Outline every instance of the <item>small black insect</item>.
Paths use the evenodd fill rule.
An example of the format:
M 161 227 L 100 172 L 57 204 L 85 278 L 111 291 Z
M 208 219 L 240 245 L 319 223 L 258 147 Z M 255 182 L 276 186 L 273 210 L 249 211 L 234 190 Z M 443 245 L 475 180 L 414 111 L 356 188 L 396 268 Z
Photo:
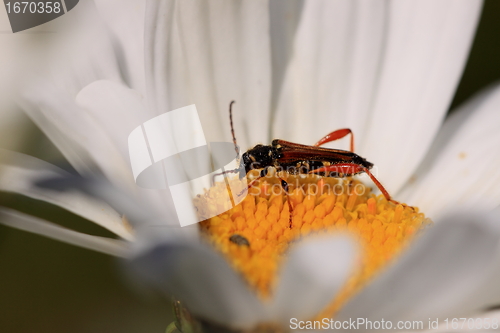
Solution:
M 247 238 L 238 234 L 234 234 L 230 236 L 229 239 L 231 242 L 240 246 L 250 246 L 250 244 Z

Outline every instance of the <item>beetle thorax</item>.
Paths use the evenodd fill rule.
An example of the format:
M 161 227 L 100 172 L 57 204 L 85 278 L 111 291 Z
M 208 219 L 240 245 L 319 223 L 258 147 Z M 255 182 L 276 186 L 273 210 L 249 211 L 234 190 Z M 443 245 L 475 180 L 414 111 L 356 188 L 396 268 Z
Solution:
M 271 146 L 267 145 L 256 145 L 254 148 L 250 149 L 242 156 L 245 167 L 247 174 L 251 170 L 257 169 L 261 169 L 266 167 L 274 165 L 275 158 L 275 148 Z

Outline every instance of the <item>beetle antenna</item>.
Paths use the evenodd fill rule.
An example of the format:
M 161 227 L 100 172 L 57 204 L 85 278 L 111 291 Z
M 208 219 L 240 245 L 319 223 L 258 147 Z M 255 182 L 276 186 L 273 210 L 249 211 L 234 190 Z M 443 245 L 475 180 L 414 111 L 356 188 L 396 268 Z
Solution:
M 229 114 L 231 131 L 236 153 L 237 157 L 239 156 L 239 147 L 238 147 L 235 135 L 233 123 L 232 116 L 232 107 L 235 102 L 234 100 L 230 102 L 229 109 Z

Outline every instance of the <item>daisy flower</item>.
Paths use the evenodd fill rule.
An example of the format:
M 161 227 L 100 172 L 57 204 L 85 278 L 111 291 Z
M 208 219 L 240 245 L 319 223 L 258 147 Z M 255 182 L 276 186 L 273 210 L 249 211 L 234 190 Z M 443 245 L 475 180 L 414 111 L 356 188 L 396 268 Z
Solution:
M 77 22 L 54 50 L 55 67 L 24 92 L 22 104 L 29 115 L 56 145 L 84 180 L 73 178 L 58 168 L 28 156 L 3 151 L 0 188 L 53 203 L 109 229 L 122 239 L 107 239 L 81 234 L 3 207 L 0 212 L 1 223 L 109 254 L 126 257 L 130 270 L 168 295 L 178 297 L 177 322 L 168 330 L 195 331 L 281 332 L 291 329 L 319 329 L 307 324 L 331 319 L 341 323 L 352 320 L 391 322 L 391 329 L 429 329 L 433 319 L 469 317 L 500 303 L 499 224 L 500 176 L 497 153 L 500 92 L 497 86 L 490 87 L 444 119 L 465 62 L 481 7 L 480 1 L 100 1 L 82 4 L 64 16 Z M 236 99 L 234 126 L 242 150 L 279 138 L 310 145 L 336 128 L 351 128 L 355 134 L 357 153 L 376 164 L 376 175 L 395 199 L 418 208 L 390 204 L 360 182 L 310 176 L 290 178 L 290 196 L 273 192 L 272 185 L 280 181 L 274 174 L 257 184 L 241 205 L 197 225 L 180 228 L 169 191 L 137 188 L 130 166 L 127 139 L 133 128 L 167 111 L 196 103 L 207 141 L 231 141 L 226 105 Z M 221 184 L 207 190 L 202 200 L 216 205 Z M 401 327 L 397 323 L 421 321 L 423 326 Z M 326 185 L 339 185 L 343 193 L 333 193 Z M 352 187 L 360 185 L 364 193 L 353 194 Z M 291 212 L 286 200 L 294 204 Z

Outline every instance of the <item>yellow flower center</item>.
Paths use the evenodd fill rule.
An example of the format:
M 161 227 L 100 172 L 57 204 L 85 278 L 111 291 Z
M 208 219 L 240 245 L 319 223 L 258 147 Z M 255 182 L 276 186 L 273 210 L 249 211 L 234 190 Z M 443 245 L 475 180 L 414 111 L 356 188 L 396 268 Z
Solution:
M 357 180 L 349 178 L 330 178 L 308 175 L 288 176 L 289 196 L 282 190 L 280 178 L 271 174 L 255 183 L 242 203 L 220 215 L 199 223 L 202 233 L 211 244 L 226 257 L 235 270 L 241 273 L 258 295 L 265 299 L 271 295 L 278 278 L 277 271 L 285 258 L 288 250 L 298 238 L 311 234 L 350 232 L 361 243 L 362 255 L 359 265 L 340 293 L 319 317 L 332 316 L 339 308 L 409 244 L 410 240 L 421 230 L 432 223 L 418 209 L 390 203 L 381 195 L 375 196 L 370 189 Z M 200 217 L 210 216 L 210 209 L 218 206 L 218 199 L 227 189 L 225 183 L 218 183 L 195 200 Z M 287 199 L 292 203 L 292 222 L 290 226 L 290 213 Z

